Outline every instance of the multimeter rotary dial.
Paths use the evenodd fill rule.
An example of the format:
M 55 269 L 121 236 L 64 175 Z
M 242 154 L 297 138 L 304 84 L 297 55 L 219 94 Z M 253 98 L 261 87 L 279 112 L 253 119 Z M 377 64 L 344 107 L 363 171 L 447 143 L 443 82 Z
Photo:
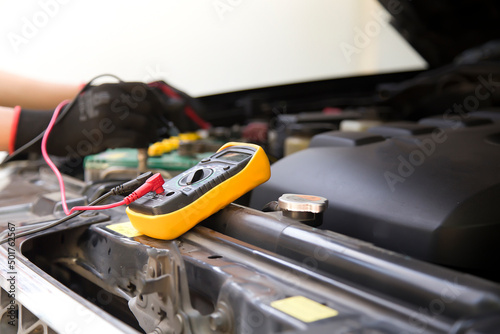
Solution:
M 179 181 L 179 185 L 184 186 L 193 184 L 204 180 L 213 174 L 213 169 L 209 168 L 199 168 L 185 176 L 181 179 Z

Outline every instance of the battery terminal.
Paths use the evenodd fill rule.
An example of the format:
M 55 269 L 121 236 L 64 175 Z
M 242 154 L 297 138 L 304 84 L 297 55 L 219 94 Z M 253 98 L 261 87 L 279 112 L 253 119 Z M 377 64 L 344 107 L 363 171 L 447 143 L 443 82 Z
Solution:
M 151 145 L 148 150 L 148 155 L 151 156 L 161 156 L 161 155 L 178 149 L 180 142 L 190 142 L 198 140 L 201 138 L 197 133 L 193 132 L 189 133 L 182 133 L 177 136 L 171 136 L 171 137 L 155 143 Z

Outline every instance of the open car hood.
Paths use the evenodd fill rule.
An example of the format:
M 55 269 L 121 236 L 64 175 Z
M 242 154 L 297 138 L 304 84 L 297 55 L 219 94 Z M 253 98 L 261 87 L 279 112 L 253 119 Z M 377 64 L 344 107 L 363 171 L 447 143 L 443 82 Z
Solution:
M 497 2 L 490 0 L 475 1 L 469 0 L 452 1 L 448 0 L 440 1 L 378 0 L 392 16 L 392 23 L 398 31 L 420 54 L 429 64 L 432 69 L 452 62 L 454 58 L 467 49 L 473 48 L 500 37 L 500 27 L 497 23 L 500 17 L 500 9 Z

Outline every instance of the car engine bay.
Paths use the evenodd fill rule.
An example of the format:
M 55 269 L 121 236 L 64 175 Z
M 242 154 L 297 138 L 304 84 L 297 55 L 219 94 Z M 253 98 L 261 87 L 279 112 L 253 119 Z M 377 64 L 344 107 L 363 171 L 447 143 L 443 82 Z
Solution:
M 388 333 L 494 332 L 499 325 L 500 291 L 495 261 L 499 253 L 498 180 L 500 132 L 498 111 L 488 108 L 461 115 L 456 114 L 390 121 L 363 117 L 367 114 L 390 115 L 389 107 L 351 107 L 333 112 L 284 114 L 293 121 L 285 124 L 285 128 L 315 125 L 323 117 L 321 133 L 310 136 L 308 148 L 278 159 L 271 167 L 271 179 L 246 196 L 216 213 L 176 240 L 158 240 L 142 235 L 126 224 L 129 220 L 121 208 L 83 214 L 67 223 L 19 242 L 16 249 L 18 264 L 34 281 L 18 280 L 20 325 L 25 332 L 40 327 L 49 332 L 58 325 L 58 320 L 41 320 L 50 303 L 34 304 L 32 295 L 40 294 L 43 285 L 50 285 L 52 304 L 71 297 L 67 312 L 78 326 L 88 325 L 87 329 L 106 324 L 119 331 L 156 333 L 219 332 L 225 333 L 330 332 L 333 327 L 339 332 Z M 2 170 L 1 221 L 17 225 L 17 232 L 53 221 L 62 214 L 57 180 L 39 160 L 10 161 Z M 95 173 L 91 181 L 64 175 L 70 204 L 77 205 L 91 201 L 117 182 L 113 178 L 122 174 L 115 171 L 109 175 Z M 288 192 L 327 198 L 328 208 L 310 218 L 292 214 L 278 205 L 266 205 Z M 365 131 L 331 130 L 347 120 L 349 124 L 373 124 Z M 234 136 L 235 129 L 219 127 L 213 136 Z M 312 311 L 308 314 L 294 298 L 304 298 Z M 275 132 L 286 132 L 275 118 Z M 88 167 L 96 168 L 97 158 L 91 158 Z M 2 263 L 7 263 L 8 253 L 2 252 Z M 2 321 L 8 320 L 6 305 Z M 8 299 L 4 287 L 2 303 Z
M 460 45 L 446 53 L 434 53 L 425 42 L 422 46 L 430 70 L 377 74 L 252 89 L 195 98 L 193 102 L 212 128 L 168 137 L 146 149 L 117 148 L 84 157 L 76 163 L 63 157 L 55 161 L 63 175 L 69 206 L 87 205 L 115 187 L 149 170 L 159 174 L 173 185 L 148 194 L 125 210 L 124 206 L 98 211 L 89 211 L 49 229 L 16 238 L 21 232 L 47 227 L 64 216 L 58 180 L 40 157 L 33 154 L 3 164 L 0 168 L 0 237 L 10 241 L 0 247 L 0 333 L 6 333 L 261 333 L 395 333 L 448 333 L 461 334 L 498 333 L 500 328 L 500 187 L 500 42 L 487 35 L 478 45 Z M 219 154 L 231 142 L 263 150 L 270 164 L 270 176 L 262 177 L 247 191 L 245 179 L 257 178 L 258 168 L 208 201 L 228 197 L 230 203 L 206 215 L 199 224 L 174 238 L 153 238 L 135 229 L 129 210 L 167 214 L 172 211 L 154 203 L 190 191 L 201 197 L 195 184 L 220 172 L 221 183 L 228 179 L 224 164 L 190 170 L 219 157 L 234 166 L 251 155 L 242 151 Z M 416 24 L 403 26 L 410 38 L 423 33 Z M 125 196 L 111 195 L 104 203 L 120 202 Z M 224 196 L 232 191 L 239 196 Z M 17 319 L 16 327 L 8 322 Z

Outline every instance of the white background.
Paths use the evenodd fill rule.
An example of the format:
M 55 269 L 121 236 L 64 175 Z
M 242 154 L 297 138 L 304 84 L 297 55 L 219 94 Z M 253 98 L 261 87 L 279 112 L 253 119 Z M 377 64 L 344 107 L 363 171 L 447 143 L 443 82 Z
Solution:
M 100 73 L 113 73 L 127 80 L 149 81 L 161 78 L 195 96 L 280 84 L 382 72 L 398 71 L 425 68 L 425 63 L 388 24 L 375 18 L 382 8 L 375 0 L 189 0 L 111 1 L 85 0 L 32 0 L 14 1 L 0 0 L 0 69 L 40 79 L 57 82 L 82 83 Z M 347 44 L 359 48 L 348 58 L 341 48 Z M 364 31 L 368 39 L 360 40 L 359 31 Z

